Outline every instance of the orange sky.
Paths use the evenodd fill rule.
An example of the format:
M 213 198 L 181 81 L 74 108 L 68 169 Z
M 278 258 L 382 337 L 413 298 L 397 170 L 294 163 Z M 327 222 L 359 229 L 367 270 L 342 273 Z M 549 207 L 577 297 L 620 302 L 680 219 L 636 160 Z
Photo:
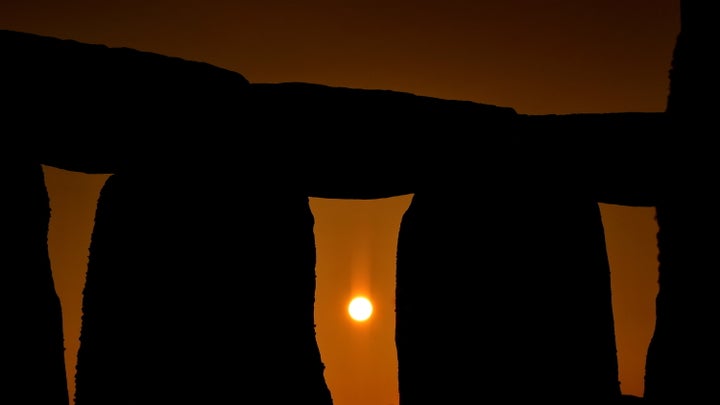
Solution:
M 353 1 L 166 1 L 126 0 L 121 2 L 26 0 L 8 0 L 0 3 L 0 27 L 117 47 L 121 46 L 202 61 L 242 73 L 251 82 L 303 81 L 339 86 L 385 89 L 513 107 L 520 113 L 533 114 L 588 112 L 662 111 L 665 105 L 672 48 L 679 29 L 679 0 L 535 0 Z M 397 404 L 396 363 L 393 344 L 395 236 L 409 197 L 361 202 L 312 199 L 311 206 L 316 216 L 318 289 L 317 306 L 318 341 L 327 367 L 326 374 L 336 405 Z M 645 352 L 654 323 L 654 302 L 657 274 L 654 209 L 601 206 L 611 261 L 622 392 L 641 396 Z M 70 355 L 76 350 L 80 299 L 95 200 L 105 176 L 82 175 L 47 169 L 47 179 L 54 214 L 49 239 L 54 273 L 65 311 L 67 348 Z M 354 288 L 365 289 L 376 302 L 376 314 L 368 324 L 352 324 L 343 311 Z

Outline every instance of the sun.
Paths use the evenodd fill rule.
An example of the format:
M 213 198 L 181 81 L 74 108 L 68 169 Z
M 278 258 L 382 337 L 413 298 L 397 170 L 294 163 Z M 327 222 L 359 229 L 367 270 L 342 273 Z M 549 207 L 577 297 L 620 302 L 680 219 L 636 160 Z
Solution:
M 373 306 L 370 300 L 363 296 L 358 296 L 353 298 L 350 302 L 348 306 L 348 312 L 351 318 L 356 321 L 361 322 L 368 320 L 372 314 L 373 310 Z

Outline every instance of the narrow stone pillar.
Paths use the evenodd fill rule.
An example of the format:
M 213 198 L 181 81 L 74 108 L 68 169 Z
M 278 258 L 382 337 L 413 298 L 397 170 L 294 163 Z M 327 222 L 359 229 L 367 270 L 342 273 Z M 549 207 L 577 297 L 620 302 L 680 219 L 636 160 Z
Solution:
M 658 170 L 664 186 L 657 208 L 659 263 L 659 289 L 656 301 L 656 325 L 648 350 L 645 379 L 644 399 L 657 403 L 711 403 L 718 397 L 717 382 L 720 378 L 717 365 L 720 360 L 720 328 L 716 325 L 720 314 L 720 295 L 711 280 L 717 270 L 717 251 L 720 241 L 717 230 L 720 224 L 716 199 L 718 179 L 717 148 L 714 138 L 718 132 L 717 115 L 718 101 L 715 97 L 720 79 L 716 66 L 718 27 L 712 3 L 690 0 L 681 0 L 681 30 L 677 38 L 670 73 L 670 90 L 666 111 L 672 123 L 670 139 L 658 137 L 658 142 L 665 142 L 665 154 Z
M 12 159 L 0 161 L 0 182 L 3 186 L 0 231 L 3 235 L 0 247 L 0 313 L 3 320 L 2 337 L 4 352 L 1 363 L 3 377 L 0 381 L 0 403 L 15 404 L 24 403 L 56 405 L 67 405 L 69 400 L 64 357 L 63 328 L 60 300 L 55 290 L 49 258 L 47 240 L 50 216 L 50 206 L 41 165 L 31 160 Z

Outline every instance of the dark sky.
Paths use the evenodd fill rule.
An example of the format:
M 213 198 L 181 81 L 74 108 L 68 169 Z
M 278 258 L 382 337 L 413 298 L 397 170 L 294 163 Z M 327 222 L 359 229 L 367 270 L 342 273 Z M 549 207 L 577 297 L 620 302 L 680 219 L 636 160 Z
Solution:
M 0 7 L 0 27 L 117 46 L 123 46 L 204 61 L 242 73 L 252 82 L 303 81 L 354 87 L 391 89 L 445 98 L 462 99 L 514 107 L 520 112 L 533 114 L 578 112 L 655 111 L 664 108 L 672 43 L 679 28 L 679 2 L 675 0 L 600 0 L 406 1 L 189 1 L 95 1 L 5 0 Z
M 679 0 L 572 0 L 314 1 L 237 1 L 145 0 L 103 1 L 5 0 L 0 3 L 0 27 L 116 47 L 127 47 L 211 63 L 241 73 L 252 82 L 301 81 L 348 87 L 389 89 L 442 98 L 467 100 L 512 107 L 525 114 L 558 114 L 589 112 L 662 111 L 665 107 L 672 50 L 679 27 Z M 317 218 L 318 260 L 318 336 L 328 366 L 327 375 L 337 405 L 393 404 L 397 402 L 391 313 L 393 296 L 395 235 L 409 197 L 371 202 L 314 200 L 311 205 Z M 641 395 L 645 351 L 654 321 L 654 297 L 657 275 L 653 209 L 602 206 L 612 268 L 622 387 L 625 393 Z M 72 331 L 77 324 L 80 294 L 96 193 L 105 177 L 73 174 L 49 169 L 47 179 L 55 211 L 50 241 L 54 269 Z M 352 325 L 342 314 L 358 278 L 370 294 L 378 295 L 376 324 Z M 68 331 L 68 351 L 73 352 L 76 336 Z M 357 353 L 381 353 L 381 358 L 371 360 Z M 323 246 L 333 246 L 334 255 L 322 250 Z

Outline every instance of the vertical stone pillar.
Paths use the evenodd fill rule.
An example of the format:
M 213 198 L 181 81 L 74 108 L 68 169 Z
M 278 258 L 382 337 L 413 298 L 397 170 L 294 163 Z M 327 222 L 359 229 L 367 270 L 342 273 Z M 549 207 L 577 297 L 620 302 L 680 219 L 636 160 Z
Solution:
M 718 28 L 711 3 L 692 0 L 681 0 L 681 30 L 677 38 L 670 73 L 670 89 L 666 111 L 672 123 L 668 137 L 657 137 L 665 146 L 663 165 L 659 169 L 664 186 L 657 208 L 659 263 L 659 289 L 656 301 L 656 326 L 648 349 L 645 379 L 645 399 L 661 403 L 708 403 L 718 396 L 716 385 L 720 375 L 715 366 L 720 360 L 720 334 L 717 322 L 720 311 L 720 296 L 715 285 L 709 282 L 717 268 L 715 255 L 720 242 L 717 231 L 720 222 L 715 201 L 718 181 L 717 148 L 713 139 L 718 132 L 716 114 L 719 102 L 715 97 L 720 82 L 716 67 Z
M 3 324 L 2 329 L 3 354 L 1 364 L 3 377 L 0 381 L 0 402 L 11 404 L 18 403 L 58 405 L 67 405 L 69 400 L 64 357 L 63 328 L 60 301 L 55 290 L 49 258 L 47 241 L 50 213 L 49 199 L 45 185 L 42 168 L 39 163 L 21 159 L 8 159 L 6 155 L 0 163 L 0 182 L 3 186 L 0 231 L 3 235 L 0 247 L 0 312 Z
M 268 178 L 240 164 L 220 164 L 198 159 L 193 165 L 161 164 L 112 175 L 101 192 L 91 246 L 78 367 L 77 405 L 186 403 L 209 404 L 244 403 L 301 403 L 331 405 L 331 398 L 325 380 L 314 328 L 315 252 L 312 215 L 307 197 L 276 181 L 261 183 Z
M 397 343 L 401 405 L 495 402 L 499 396 L 509 401 L 529 402 L 565 400 L 594 403 L 614 401 L 620 397 L 610 286 L 610 275 L 600 211 L 590 191 L 577 178 L 578 172 L 560 155 L 551 157 L 552 147 L 510 142 L 510 138 L 533 139 L 536 133 L 522 134 L 530 128 L 507 121 L 485 129 L 502 141 L 485 143 L 473 153 L 456 157 L 463 162 L 453 173 L 436 173 L 436 178 L 449 179 L 442 185 L 417 191 L 401 223 L 397 262 Z M 514 128 L 520 133 L 508 133 Z

